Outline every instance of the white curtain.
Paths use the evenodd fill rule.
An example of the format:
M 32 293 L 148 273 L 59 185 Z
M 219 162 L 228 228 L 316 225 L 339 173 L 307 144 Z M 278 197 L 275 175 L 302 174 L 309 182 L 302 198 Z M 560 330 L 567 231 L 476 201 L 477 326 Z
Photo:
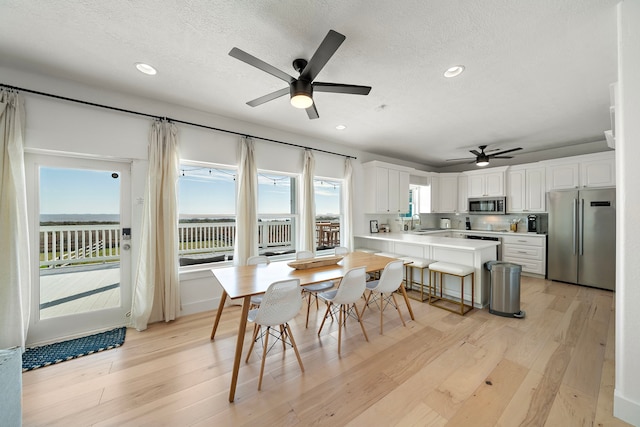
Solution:
M 0 273 L 0 349 L 20 346 L 24 350 L 29 322 L 31 286 L 30 277 L 30 257 L 24 162 L 24 136 L 25 116 L 22 98 L 20 94 L 0 88 Z
M 300 250 L 310 251 L 315 254 L 316 250 L 316 235 L 315 207 L 314 184 L 315 162 L 312 150 L 305 150 L 303 171 L 302 180 L 301 215 Z
M 353 171 L 351 158 L 346 158 L 345 161 L 344 180 L 342 188 L 343 196 L 342 194 L 343 206 L 343 222 L 342 226 L 343 232 L 341 233 L 342 245 L 347 247 L 350 251 L 354 251 L 353 226 L 353 204 L 352 200 L 354 195 L 353 190 L 353 182 L 352 175 Z
M 240 146 L 240 159 L 238 167 L 237 184 L 236 219 L 236 232 L 234 254 L 234 265 L 245 265 L 247 259 L 251 256 L 258 254 L 258 246 L 257 197 L 257 169 L 254 156 L 254 142 L 249 138 L 243 136 Z
M 149 322 L 174 320 L 180 314 L 180 292 L 178 272 L 178 240 L 177 185 L 179 165 L 177 130 L 174 124 L 166 121 L 155 121 L 152 126 L 150 134 L 148 175 L 145 192 L 141 236 L 141 242 L 132 308 L 132 324 L 138 330 L 145 330 Z

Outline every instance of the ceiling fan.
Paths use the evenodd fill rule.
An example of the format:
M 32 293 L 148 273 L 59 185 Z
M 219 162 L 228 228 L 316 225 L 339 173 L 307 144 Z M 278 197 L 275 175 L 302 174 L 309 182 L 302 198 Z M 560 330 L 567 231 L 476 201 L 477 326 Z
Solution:
M 230 51 L 229 55 L 276 77 L 288 83 L 290 87 L 284 88 L 247 102 L 249 106 L 254 107 L 283 96 L 290 93 L 290 103 L 297 108 L 305 109 L 310 120 L 319 118 L 313 98 L 313 91 L 363 95 L 369 95 L 371 87 L 346 84 L 319 82 L 313 82 L 316 77 L 346 38 L 345 36 L 331 29 L 309 61 L 299 58 L 293 61 L 293 68 L 300 74 L 297 79 L 267 63 L 235 47 Z
M 467 163 L 476 163 L 477 166 L 483 167 L 489 165 L 489 159 L 493 158 L 502 159 L 507 159 L 514 158 L 511 156 L 502 156 L 505 154 L 519 150 L 523 148 L 515 148 L 498 152 L 491 154 L 485 154 L 486 145 L 479 146 L 480 152 L 474 149 L 469 151 L 476 156 L 476 159 Z M 452 161 L 469 160 L 466 158 L 461 159 L 447 159 L 447 161 Z M 492 150 L 486 150 L 489 151 L 496 151 L 497 149 Z

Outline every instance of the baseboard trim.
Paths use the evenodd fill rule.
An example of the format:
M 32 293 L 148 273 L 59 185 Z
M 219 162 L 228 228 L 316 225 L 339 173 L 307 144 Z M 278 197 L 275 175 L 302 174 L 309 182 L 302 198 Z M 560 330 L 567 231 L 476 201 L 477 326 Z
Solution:
M 632 401 L 626 398 L 619 393 L 618 390 L 614 390 L 614 404 L 613 415 L 618 418 L 630 424 L 635 425 L 640 425 L 640 403 Z

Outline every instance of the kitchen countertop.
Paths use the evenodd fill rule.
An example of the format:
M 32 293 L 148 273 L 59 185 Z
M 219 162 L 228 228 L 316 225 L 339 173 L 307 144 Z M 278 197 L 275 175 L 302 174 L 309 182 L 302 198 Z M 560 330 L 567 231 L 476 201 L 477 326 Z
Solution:
M 434 246 L 474 251 L 496 246 L 500 244 L 500 242 L 489 240 L 476 240 L 439 236 L 436 234 L 445 231 L 453 231 L 451 230 L 441 230 L 426 234 L 415 234 L 411 232 L 401 233 L 372 233 L 354 236 L 355 237 L 376 240 L 400 242 Z

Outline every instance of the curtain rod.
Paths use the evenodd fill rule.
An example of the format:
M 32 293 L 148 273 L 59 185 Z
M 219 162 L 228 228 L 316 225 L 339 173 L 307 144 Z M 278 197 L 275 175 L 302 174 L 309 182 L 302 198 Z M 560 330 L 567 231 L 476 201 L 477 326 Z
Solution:
M 179 120 L 167 117 L 154 115 L 125 109 L 71 98 L 47 93 L 0 83 L 0 86 L 12 90 L 20 91 L 66 101 L 107 109 L 120 112 L 142 116 L 160 120 L 168 120 L 177 123 L 203 128 L 220 132 L 232 134 L 266 141 L 319 152 L 348 158 L 357 159 L 357 157 L 305 146 L 287 142 L 266 138 L 239 132 L 223 129 L 201 124 Z

